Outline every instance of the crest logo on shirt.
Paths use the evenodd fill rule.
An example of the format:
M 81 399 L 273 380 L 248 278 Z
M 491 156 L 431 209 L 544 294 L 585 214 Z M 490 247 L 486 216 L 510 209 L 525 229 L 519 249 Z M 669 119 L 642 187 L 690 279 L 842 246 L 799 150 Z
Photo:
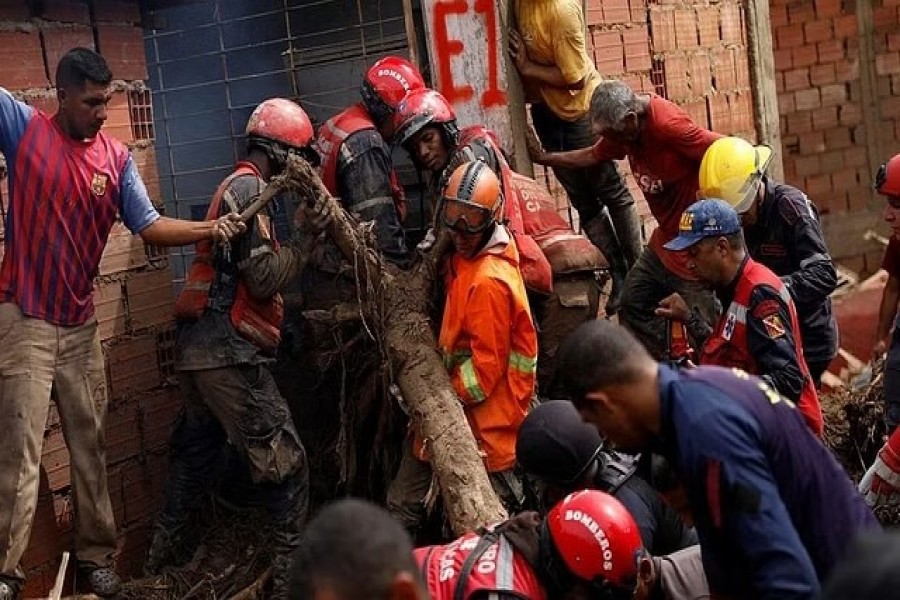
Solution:
M 91 184 L 91 190 L 93 194 L 99 197 L 105 196 L 108 180 L 109 179 L 107 175 L 100 173 L 94 173 Z
M 733 335 L 736 323 L 736 314 L 733 312 L 729 312 L 726 321 L 724 328 L 723 327 L 722 337 L 726 340 L 730 341 Z

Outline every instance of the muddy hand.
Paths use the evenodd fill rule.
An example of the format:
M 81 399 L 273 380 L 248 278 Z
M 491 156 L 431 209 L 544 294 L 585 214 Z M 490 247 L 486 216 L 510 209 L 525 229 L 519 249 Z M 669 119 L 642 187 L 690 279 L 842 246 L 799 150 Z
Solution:
M 240 214 L 233 212 L 218 218 L 214 223 L 213 228 L 213 240 L 219 243 L 225 243 L 229 242 L 246 231 L 246 224 L 241 221 Z
M 522 74 L 526 71 L 529 61 L 525 45 L 520 33 L 513 28 L 509 33 L 509 54 L 512 59 L 517 70 Z
M 526 144 L 530 159 L 535 163 L 539 164 L 543 164 L 546 154 L 534 130 L 530 125 L 526 129 Z
M 334 204 L 331 200 L 330 196 L 319 194 L 313 202 L 308 202 L 304 204 L 304 213 L 305 221 L 312 230 L 318 232 L 325 231 L 334 219 L 334 215 L 333 210 Z
M 683 298 L 678 293 L 674 293 L 669 296 L 661 300 L 655 310 L 655 315 L 665 318 L 685 322 L 690 318 L 690 310 Z

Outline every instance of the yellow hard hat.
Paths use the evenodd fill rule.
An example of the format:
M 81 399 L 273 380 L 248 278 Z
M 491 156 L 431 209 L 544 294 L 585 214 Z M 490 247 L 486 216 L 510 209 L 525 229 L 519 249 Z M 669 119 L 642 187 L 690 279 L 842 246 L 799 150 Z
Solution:
M 772 149 L 767 146 L 754 146 L 742 138 L 736 137 L 725 137 L 717 140 L 708 148 L 701 162 L 699 177 L 699 197 L 704 198 L 718 198 L 728 202 L 739 214 L 748 210 L 754 201 L 760 182 L 768 167 L 772 157 Z

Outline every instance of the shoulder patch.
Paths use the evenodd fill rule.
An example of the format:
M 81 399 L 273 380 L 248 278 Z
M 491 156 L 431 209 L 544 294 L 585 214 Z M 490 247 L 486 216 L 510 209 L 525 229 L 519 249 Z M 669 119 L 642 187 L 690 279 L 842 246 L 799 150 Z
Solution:
M 766 299 L 756 305 L 753 309 L 752 316 L 758 319 L 762 319 L 771 315 L 776 315 L 782 310 L 782 305 L 777 300 L 771 299 Z
M 777 339 L 784 336 L 786 332 L 785 327 L 779 315 L 774 314 L 762 319 L 768 335 L 771 339 Z

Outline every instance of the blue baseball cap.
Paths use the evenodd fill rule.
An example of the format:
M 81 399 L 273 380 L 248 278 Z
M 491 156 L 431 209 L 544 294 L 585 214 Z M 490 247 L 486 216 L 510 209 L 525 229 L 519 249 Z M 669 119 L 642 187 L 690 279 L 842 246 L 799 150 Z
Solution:
M 741 227 L 740 217 L 730 204 L 720 199 L 705 199 L 694 203 L 685 210 L 680 219 L 678 236 L 664 245 L 666 249 L 674 251 L 681 251 L 686 249 L 706 238 L 732 235 L 740 231 Z

